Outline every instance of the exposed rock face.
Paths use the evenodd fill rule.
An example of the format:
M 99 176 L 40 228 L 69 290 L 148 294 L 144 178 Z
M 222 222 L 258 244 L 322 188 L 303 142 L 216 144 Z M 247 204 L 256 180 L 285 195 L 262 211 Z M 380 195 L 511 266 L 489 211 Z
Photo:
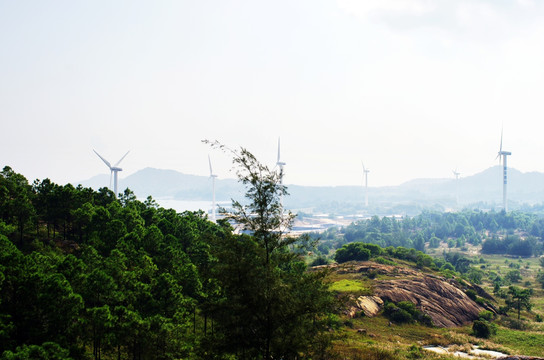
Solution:
M 375 293 L 379 297 L 396 303 L 402 301 L 409 301 L 415 304 L 419 310 L 430 316 L 435 326 L 444 327 L 461 326 L 478 318 L 479 311 L 485 310 L 473 301 L 461 290 L 443 280 L 425 275 L 421 275 L 418 277 L 413 277 L 401 279 L 383 280 L 376 282 Z
M 372 317 L 378 314 L 382 307 L 384 303 L 380 297 L 374 296 L 360 296 L 357 300 L 357 307 L 362 310 L 367 317 Z
M 379 264 L 371 262 L 359 262 L 336 267 L 337 273 L 366 273 L 370 271 L 393 278 L 385 280 L 375 280 L 373 286 L 374 296 L 359 297 L 356 302 L 356 308 L 365 312 L 365 316 L 373 316 L 377 314 L 386 300 L 394 302 L 407 301 L 414 303 L 419 310 L 430 316 L 434 325 L 441 327 L 448 327 L 461 326 L 478 319 L 478 314 L 483 310 L 489 310 L 494 311 L 493 307 L 484 308 L 469 298 L 455 280 L 448 280 L 442 277 L 423 273 L 417 270 L 406 267 L 401 267 Z M 491 296 L 480 288 L 476 291 L 483 297 L 492 300 Z

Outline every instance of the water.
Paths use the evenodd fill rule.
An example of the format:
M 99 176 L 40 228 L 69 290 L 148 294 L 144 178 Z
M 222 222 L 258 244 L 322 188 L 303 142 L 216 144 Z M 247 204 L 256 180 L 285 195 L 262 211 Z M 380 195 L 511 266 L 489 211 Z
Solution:
M 425 346 L 424 349 L 430 351 L 441 354 L 452 354 L 457 357 L 472 359 L 480 359 L 483 357 L 488 358 L 495 359 L 508 355 L 503 353 L 495 351 L 479 349 L 479 346 L 474 346 L 470 351 L 470 353 L 467 353 L 459 351 L 452 351 L 448 348 L 452 347 L 430 346 Z
M 194 201 L 186 200 L 164 199 L 153 199 L 162 207 L 168 209 L 170 208 L 176 210 L 176 212 L 204 210 L 206 212 L 211 211 L 212 205 L 212 201 Z M 231 201 L 217 201 L 216 204 L 219 207 L 227 207 L 231 205 Z

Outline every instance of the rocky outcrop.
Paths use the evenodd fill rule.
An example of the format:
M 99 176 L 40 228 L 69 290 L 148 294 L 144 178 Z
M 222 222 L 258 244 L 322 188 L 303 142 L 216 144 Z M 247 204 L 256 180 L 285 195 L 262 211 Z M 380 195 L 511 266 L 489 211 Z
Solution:
M 460 326 L 477 319 L 479 313 L 483 308 L 470 299 L 463 291 L 443 280 L 424 275 L 418 277 L 377 281 L 375 287 L 375 295 L 384 300 L 388 300 L 396 303 L 402 301 L 409 301 L 415 304 L 418 309 L 431 317 L 434 326 L 445 327 Z
M 356 309 L 364 312 L 366 316 L 373 316 L 377 314 L 385 301 L 389 301 L 397 303 L 401 301 L 409 301 L 415 304 L 418 309 L 429 316 L 436 327 L 450 327 L 461 326 L 478 319 L 478 314 L 483 310 L 489 310 L 493 311 L 493 307 L 489 306 L 485 308 L 469 298 L 465 293 L 457 281 L 430 274 L 426 274 L 411 268 L 378 264 L 371 262 L 359 262 L 337 267 L 336 271 L 340 273 L 372 273 L 386 275 L 389 279 L 376 279 L 373 284 L 374 296 L 359 297 L 356 301 Z M 479 287 L 477 293 L 488 300 L 494 299 Z
M 364 312 L 365 316 L 370 317 L 376 316 L 383 306 L 384 302 L 380 297 L 374 296 L 361 296 L 356 300 L 357 308 Z

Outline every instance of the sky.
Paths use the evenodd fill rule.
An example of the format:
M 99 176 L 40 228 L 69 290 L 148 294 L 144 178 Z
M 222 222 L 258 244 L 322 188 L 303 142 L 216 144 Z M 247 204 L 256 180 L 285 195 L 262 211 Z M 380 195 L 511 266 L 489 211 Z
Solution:
M 452 178 L 456 168 L 464 178 L 498 164 L 497 155 L 503 128 L 503 149 L 512 152 L 508 165 L 524 172 L 544 170 L 544 3 L 534 0 L 279 0 L 273 1 L 235 0 L 161 1 L 0 0 L 0 167 L 7 165 L 30 180 L 48 178 L 60 184 L 73 183 L 110 171 L 93 152 L 93 148 L 113 164 L 130 150 L 121 165 L 120 179 L 146 167 L 175 170 L 186 174 L 209 175 L 208 154 L 219 178 L 234 178 L 230 157 L 200 142 L 204 139 L 217 140 L 232 148 L 245 147 L 272 168 L 276 162 L 278 137 L 281 141 L 281 160 L 286 162 L 284 183 L 302 185 L 361 185 L 363 180 L 362 161 L 369 170 L 369 186 L 397 185 L 414 178 Z

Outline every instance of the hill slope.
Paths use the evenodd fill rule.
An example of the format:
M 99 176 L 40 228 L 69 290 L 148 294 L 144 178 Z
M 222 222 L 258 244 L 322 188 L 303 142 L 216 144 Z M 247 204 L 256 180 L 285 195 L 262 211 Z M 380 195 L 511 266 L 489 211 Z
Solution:
M 395 186 L 369 188 L 369 207 L 364 207 L 364 191 L 361 186 L 324 186 L 320 187 L 310 186 L 288 185 L 289 196 L 285 198 L 285 206 L 291 209 L 304 209 L 308 211 L 329 212 L 340 214 L 369 213 L 376 214 L 417 213 L 423 208 L 433 208 L 440 210 L 456 207 L 456 192 L 458 188 L 460 206 L 478 203 L 490 208 L 502 205 L 502 167 L 496 166 L 472 176 L 460 178 L 457 184 L 454 179 L 417 179 Z M 173 170 L 146 168 L 119 180 L 120 189 L 130 188 L 139 197 L 170 198 L 180 200 L 210 200 L 212 195 L 212 186 L 209 177 L 183 174 Z M 521 203 L 535 204 L 544 202 L 544 174 L 535 172 L 522 173 L 514 169 L 509 169 L 509 187 L 508 196 L 512 210 Z M 243 188 L 233 179 L 216 179 L 216 197 L 217 201 L 243 198 Z M 81 182 L 82 185 L 97 189 L 109 185 L 109 176 L 100 175 Z

